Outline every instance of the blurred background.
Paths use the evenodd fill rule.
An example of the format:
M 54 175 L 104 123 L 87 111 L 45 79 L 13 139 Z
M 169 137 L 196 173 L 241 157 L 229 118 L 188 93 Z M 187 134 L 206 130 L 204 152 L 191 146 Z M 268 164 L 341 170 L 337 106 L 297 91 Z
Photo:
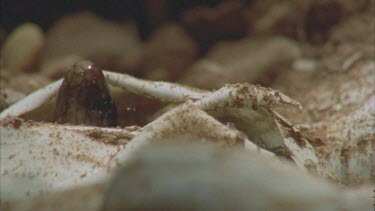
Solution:
M 202 6 L 213 7 L 224 0 L 207 0 L 203 1 L 193 0 L 179 0 L 175 1 L 165 0 L 142 0 L 138 1 L 130 0 L 108 0 L 110 1 L 100 0 L 93 1 L 85 0 L 59 0 L 55 1 L 39 0 L 31 2 L 26 0 L 4 0 L 2 3 L 2 21 L 3 27 L 6 32 L 10 32 L 17 26 L 25 22 L 32 22 L 37 24 L 46 30 L 59 18 L 65 15 L 81 11 L 90 11 L 103 18 L 114 21 L 125 21 L 131 19 L 136 21 L 141 36 L 145 39 L 156 26 L 168 21 L 179 21 L 183 12 L 198 6 Z M 247 0 L 243 3 L 248 4 L 251 0 Z
M 33 91 L 61 77 L 75 63 L 82 60 L 91 60 L 101 68 L 148 79 L 170 81 L 210 90 L 219 88 L 228 83 L 246 82 L 276 88 L 304 103 L 304 93 L 308 92 L 319 80 L 331 77 L 333 73 L 343 73 L 352 67 L 352 62 L 343 63 L 349 59 L 370 61 L 374 59 L 374 26 L 374 0 L 209 0 L 205 1 L 189 0 L 143 0 L 139 1 L 117 0 L 60 0 L 52 1 L 2 0 L 0 32 L 1 50 L 0 95 L 0 111 Z M 149 102 L 144 102 L 129 106 L 155 111 Z M 137 102 L 142 101 L 128 96 L 129 101 Z M 119 112 L 130 113 L 125 110 Z

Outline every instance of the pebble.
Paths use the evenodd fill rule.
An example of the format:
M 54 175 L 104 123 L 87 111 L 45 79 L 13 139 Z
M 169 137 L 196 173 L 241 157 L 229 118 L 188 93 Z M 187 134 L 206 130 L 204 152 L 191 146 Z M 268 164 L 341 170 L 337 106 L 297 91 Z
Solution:
M 39 56 L 44 45 L 45 38 L 42 29 L 38 25 L 31 23 L 24 23 L 16 28 L 13 32 L 10 33 L 6 40 L 2 49 L 3 67 L 12 71 L 21 72 L 30 72 L 34 71 L 36 66 L 38 63 Z

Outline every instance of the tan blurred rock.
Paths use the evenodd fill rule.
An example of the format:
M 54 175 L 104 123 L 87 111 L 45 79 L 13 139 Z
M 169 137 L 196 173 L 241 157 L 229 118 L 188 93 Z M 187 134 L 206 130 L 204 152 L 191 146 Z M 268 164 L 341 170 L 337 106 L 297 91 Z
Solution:
M 373 58 L 375 53 L 374 50 L 375 41 L 374 39 L 375 31 L 375 27 L 368 27 L 374 24 L 375 7 L 371 7 L 366 11 L 360 13 L 349 18 L 345 21 L 343 21 L 332 29 L 332 32 L 330 37 L 330 41 L 342 45 L 347 45 L 352 46 L 360 50 L 364 50 L 369 51 Z
M 249 21 L 249 31 L 258 35 L 263 34 L 279 34 L 295 38 L 302 41 L 309 39 L 309 41 L 320 43 L 325 42 L 329 35 L 331 27 L 342 21 L 338 21 L 357 13 L 363 13 L 366 9 L 371 8 L 371 4 L 369 0 L 336 0 L 332 1 L 322 0 L 306 0 L 302 1 L 296 0 L 259 0 L 253 2 L 250 8 L 246 13 L 246 17 Z
M 220 40 L 238 38 L 243 37 L 247 32 L 246 26 L 248 25 L 247 21 L 244 15 L 245 13 L 245 5 L 243 1 L 239 1 L 224 1 L 213 8 L 203 7 L 197 7 L 190 10 L 182 14 L 182 20 L 188 30 L 192 35 L 199 43 L 200 47 L 204 49 L 204 50 L 209 47 L 213 44 Z
M 135 25 L 131 23 L 120 24 L 102 19 L 89 12 L 83 12 L 63 17 L 54 24 L 47 33 L 46 47 L 42 59 L 42 65 L 45 65 L 52 60 L 58 59 L 73 54 L 92 61 L 105 69 L 110 69 L 122 72 L 134 72 L 142 49 L 142 44 L 138 35 Z
M 287 65 L 295 59 L 299 57 L 301 53 L 299 47 L 296 42 L 282 37 L 272 37 L 263 39 L 244 39 L 236 41 L 224 42 L 220 42 L 211 49 L 203 59 L 193 65 L 185 74 L 181 79 L 182 83 L 208 89 L 218 88 L 227 83 L 249 82 L 252 83 L 257 82 L 265 77 L 265 75 L 270 75 L 268 80 L 274 80 L 275 77 L 282 72 L 282 66 Z
M 19 26 L 7 37 L 3 47 L 2 48 L 2 56 L 4 68 L 17 72 L 27 72 L 34 71 L 37 64 L 42 49 L 44 45 L 45 38 L 42 29 L 38 25 L 31 23 L 26 23 Z
M 157 80 L 175 80 L 194 62 L 198 55 L 198 47 L 194 40 L 184 31 L 183 27 L 177 24 L 166 24 L 155 31 L 151 36 L 145 47 L 145 49 L 140 66 L 146 78 Z
M 359 11 L 363 11 L 370 8 L 374 9 L 373 4 L 374 2 L 370 0 L 337 0 L 337 1 L 341 6 L 345 15 L 351 15 Z
M 300 1 L 296 0 L 277 1 L 271 0 L 255 1 L 251 8 L 247 14 L 247 19 L 252 20 L 250 23 L 249 29 L 252 33 L 260 35 L 261 34 L 280 34 L 282 35 L 300 39 L 303 39 L 303 27 L 305 16 L 309 7 L 311 0 Z
M 64 72 L 68 70 L 76 63 L 84 60 L 83 58 L 76 55 L 68 55 L 61 58 L 57 58 L 49 61 L 44 64 L 43 65 L 40 70 L 42 74 L 52 79 L 56 79 L 61 78 L 64 76 Z
M 304 25 L 304 30 L 306 37 L 310 42 L 318 44 L 324 43 L 328 38 L 331 30 L 330 29 L 339 22 L 343 15 L 343 9 L 341 5 L 338 1 L 326 0 L 314 0 L 310 6 L 306 14 Z
M 8 104 L 6 102 L 6 95 L 2 92 L 0 90 L 0 111 L 1 111 L 8 107 Z
M 9 71 L 11 70 L 1 68 L 0 71 L 0 89 L 2 89 L 6 87 L 7 87 L 8 83 L 12 76 L 11 72 Z
M 52 80 L 45 76 L 38 74 L 22 74 L 12 78 L 9 82 L 9 88 L 11 88 L 15 90 L 16 91 L 26 94 L 28 94 L 34 91 L 47 85 L 52 82 Z

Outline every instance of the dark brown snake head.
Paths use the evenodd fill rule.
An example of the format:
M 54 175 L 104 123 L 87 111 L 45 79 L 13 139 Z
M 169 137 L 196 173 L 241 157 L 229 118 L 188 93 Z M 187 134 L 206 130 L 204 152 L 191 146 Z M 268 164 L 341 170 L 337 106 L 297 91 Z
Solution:
M 116 126 L 117 122 L 117 113 L 115 105 L 111 97 L 102 71 L 90 61 L 82 61 L 75 64 L 70 70 L 65 73 L 63 82 L 59 90 L 56 103 L 55 121 L 59 123 L 81 124 L 95 126 Z

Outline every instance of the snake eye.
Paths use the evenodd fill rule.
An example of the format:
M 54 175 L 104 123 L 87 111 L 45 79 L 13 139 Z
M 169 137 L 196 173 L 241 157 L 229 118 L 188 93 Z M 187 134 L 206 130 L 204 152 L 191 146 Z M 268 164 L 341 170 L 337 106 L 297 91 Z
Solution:
M 60 123 L 82 124 L 96 126 L 115 126 L 117 123 L 117 111 L 109 92 L 103 73 L 96 65 L 89 61 L 83 61 L 75 64 L 64 76 L 64 81 L 59 90 L 56 105 L 56 121 Z

